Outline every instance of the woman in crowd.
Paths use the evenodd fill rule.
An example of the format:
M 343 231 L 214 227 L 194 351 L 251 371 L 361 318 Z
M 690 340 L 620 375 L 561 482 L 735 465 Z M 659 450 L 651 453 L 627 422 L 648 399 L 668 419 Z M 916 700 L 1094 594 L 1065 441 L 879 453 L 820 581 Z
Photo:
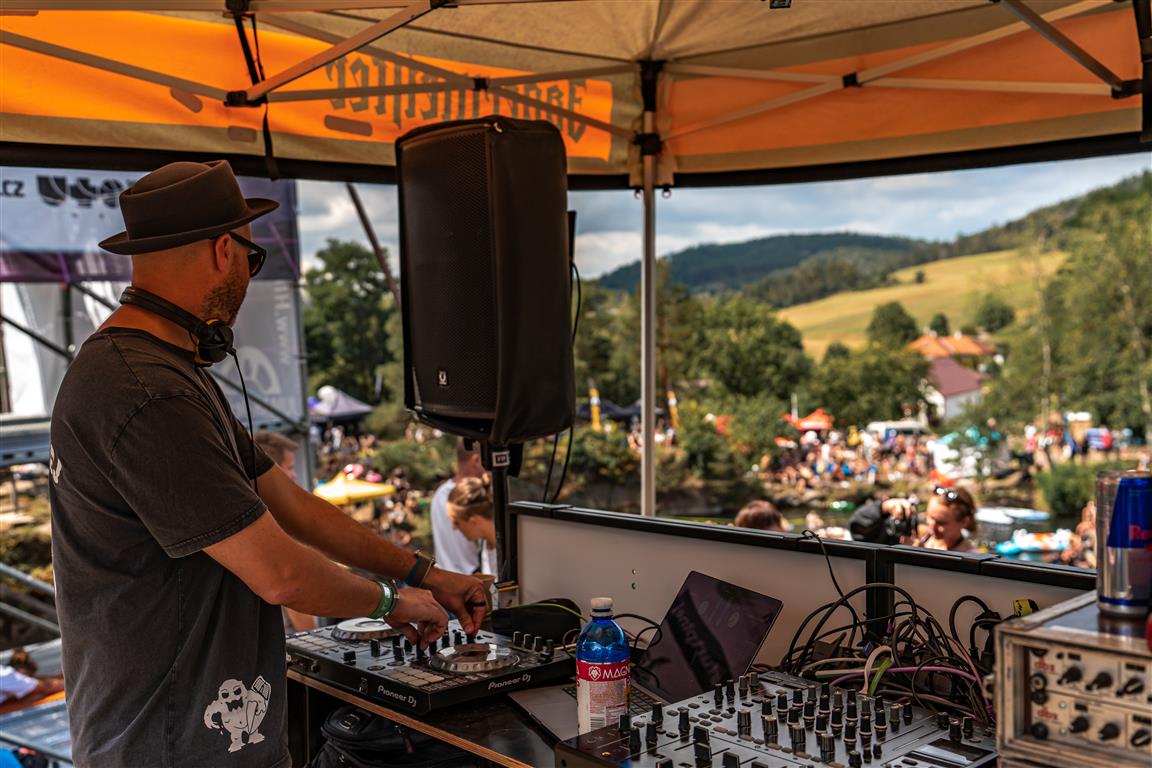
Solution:
M 782 516 L 778 510 L 771 502 L 764 500 L 755 500 L 744 506 L 737 514 L 734 521 L 734 526 L 764 530 L 783 531 L 784 527 Z
M 927 511 L 928 531 L 916 542 L 917 546 L 934 549 L 964 552 L 976 551 L 974 539 L 977 531 L 976 510 L 975 500 L 969 491 L 961 487 L 945 488 L 937 486 L 928 504 Z
M 855 511 L 849 524 L 853 539 L 888 544 L 904 543 L 927 548 L 963 552 L 976 551 L 975 540 L 977 531 L 976 504 L 970 492 L 963 488 L 936 486 L 925 510 L 925 525 L 920 525 L 917 519 L 917 504 L 911 499 L 894 498 L 866 504 Z
M 447 504 L 448 514 L 454 526 L 471 542 L 483 542 L 478 562 L 478 572 L 493 575 L 497 574 L 496 549 L 496 536 L 494 520 L 494 506 L 487 487 L 480 478 L 465 478 L 457 482 L 449 494 Z

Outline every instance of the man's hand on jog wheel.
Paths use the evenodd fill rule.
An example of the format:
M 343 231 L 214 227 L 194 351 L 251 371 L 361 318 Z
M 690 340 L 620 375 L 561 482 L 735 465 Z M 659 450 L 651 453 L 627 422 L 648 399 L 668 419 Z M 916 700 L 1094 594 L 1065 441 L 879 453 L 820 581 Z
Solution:
M 428 574 L 422 585 L 425 589 L 430 590 L 435 599 L 446 609 L 456 615 L 466 635 L 473 635 L 478 632 L 489 605 L 487 592 L 483 582 L 471 576 L 433 568 Z
M 396 604 L 387 617 L 388 623 L 403 634 L 408 640 L 422 648 L 426 648 L 446 632 L 448 621 L 447 614 L 430 591 L 418 588 L 405 588 L 398 590 Z

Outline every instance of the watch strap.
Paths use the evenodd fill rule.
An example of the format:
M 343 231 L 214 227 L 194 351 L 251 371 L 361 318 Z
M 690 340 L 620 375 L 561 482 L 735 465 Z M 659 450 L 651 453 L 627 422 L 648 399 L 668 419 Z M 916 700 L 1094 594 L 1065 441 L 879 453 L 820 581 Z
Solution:
M 409 585 L 413 587 L 421 587 L 427 576 L 434 564 L 434 560 L 417 551 L 415 562 L 404 580 Z

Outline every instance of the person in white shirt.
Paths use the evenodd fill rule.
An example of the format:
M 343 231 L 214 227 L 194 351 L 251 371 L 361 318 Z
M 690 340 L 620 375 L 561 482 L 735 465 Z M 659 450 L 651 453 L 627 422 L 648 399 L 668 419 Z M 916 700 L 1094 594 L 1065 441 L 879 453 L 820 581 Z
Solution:
M 482 544 L 481 561 L 481 573 L 496 575 L 498 566 L 496 554 L 496 534 L 494 520 L 494 505 L 487 486 L 480 478 L 466 478 L 457 483 L 449 495 L 447 504 L 449 516 L 455 528 L 470 541 Z
M 458 482 L 467 478 L 482 478 L 484 474 L 479 449 L 469 450 L 464 447 L 464 442 L 461 438 L 457 443 L 455 476 L 437 487 L 430 505 L 434 550 L 438 566 L 445 570 L 467 574 L 476 572 L 480 564 L 480 556 L 477 543 L 469 540 L 454 527 L 448 513 L 448 497 Z

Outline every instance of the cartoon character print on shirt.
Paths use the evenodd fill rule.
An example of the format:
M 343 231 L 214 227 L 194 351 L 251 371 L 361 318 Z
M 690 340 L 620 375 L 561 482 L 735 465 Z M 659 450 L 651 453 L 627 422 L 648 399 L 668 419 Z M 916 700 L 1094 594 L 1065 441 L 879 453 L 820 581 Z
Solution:
M 229 752 L 237 752 L 247 745 L 262 742 L 265 738 L 258 730 L 266 714 L 272 686 L 260 675 L 249 689 L 242 681 L 235 679 L 225 680 L 220 686 L 217 699 L 208 704 L 204 712 L 204 724 L 210 729 L 224 731 L 230 736 Z

